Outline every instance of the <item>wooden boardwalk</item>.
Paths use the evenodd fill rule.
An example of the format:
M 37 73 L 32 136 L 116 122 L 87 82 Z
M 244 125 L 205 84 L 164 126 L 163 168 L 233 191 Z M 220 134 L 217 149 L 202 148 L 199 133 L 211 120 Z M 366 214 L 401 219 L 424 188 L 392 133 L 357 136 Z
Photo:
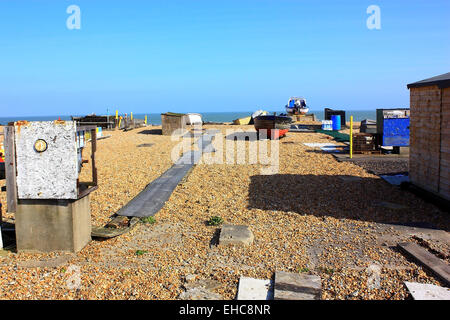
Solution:
M 146 217 L 155 215 L 160 210 L 161 210 L 165 203 L 170 197 L 176 187 L 179 183 L 192 169 L 199 161 L 201 159 L 202 153 L 209 152 L 214 152 L 213 146 L 211 145 L 212 139 L 217 131 L 211 130 L 201 135 L 197 142 L 201 151 L 190 151 L 185 153 L 174 165 L 158 178 L 151 183 L 141 192 L 127 204 L 116 213 L 121 216 L 134 217 Z

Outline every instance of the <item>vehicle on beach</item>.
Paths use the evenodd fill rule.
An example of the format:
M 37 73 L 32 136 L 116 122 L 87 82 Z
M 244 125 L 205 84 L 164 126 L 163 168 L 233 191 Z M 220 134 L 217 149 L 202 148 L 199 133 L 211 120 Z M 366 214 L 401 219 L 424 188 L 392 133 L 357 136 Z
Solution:
M 291 97 L 289 100 L 287 105 L 285 106 L 287 114 L 298 115 L 303 115 L 308 113 L 309 109 L 306 104 L 306 99 L 305 99 L 301 97 Z

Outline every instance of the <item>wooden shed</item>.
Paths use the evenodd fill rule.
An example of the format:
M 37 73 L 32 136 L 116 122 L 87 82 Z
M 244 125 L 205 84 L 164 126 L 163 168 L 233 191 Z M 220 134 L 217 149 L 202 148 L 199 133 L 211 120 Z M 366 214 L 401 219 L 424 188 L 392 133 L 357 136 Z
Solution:
M 168 113 L 161 114 L 162 126 L 162 134 L 165 135 L 172 135 L 172 133 L 179 129 L 185 129 L 187 121 L 187 118 L 185 114 L 168 112 Z
M 409 169 L 410 180 L 414 185 L 433 193 L 447 200 L 450 200 L 450 73 L 446 73 L 438 76 L 406 85 L 410 92 L 410 171 Z

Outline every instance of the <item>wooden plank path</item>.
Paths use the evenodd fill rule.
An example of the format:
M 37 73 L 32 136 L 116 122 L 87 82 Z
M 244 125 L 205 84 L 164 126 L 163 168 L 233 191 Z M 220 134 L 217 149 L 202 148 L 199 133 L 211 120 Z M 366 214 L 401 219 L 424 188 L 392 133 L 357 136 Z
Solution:
M 219 131 L 215 130 L 209 130 L 201 136 L 197 141 L 200 151 L 190 151 L 183 154 L 182 156 L 174 165 L 158 178 L 151 183 L 140 193 L 127 204 L 117 212 L 117 215 L 131 217 L 146 217 L 155 215 L 163 207 L 165 203 L 170 197 L 176 187 L 179 183 L 192 169 L 199 161 L 203 152 L 214 152 L 214 147 L 211 145 L 214 135 Z
M 401 251 L 407 255 L 413 258 L 425 267 L 432 272 L 443 281 L 444 281 L 447 286 L 450 286 L 450 266 L 440 259 L 425 249 L 414 243 L 408 243 L 399 243 L 398 246 Z

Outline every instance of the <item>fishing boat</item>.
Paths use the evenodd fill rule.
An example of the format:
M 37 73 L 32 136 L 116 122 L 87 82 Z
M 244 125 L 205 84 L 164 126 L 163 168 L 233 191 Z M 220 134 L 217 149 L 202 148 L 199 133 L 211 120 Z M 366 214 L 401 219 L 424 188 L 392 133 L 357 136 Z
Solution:
M 286 135 L 290 128 L 292 122 L 293 122 L 291 117 L 287 116 L 265 115 L 261 115 L 254 118 L 254 125 L 259 137 L 261 134 L 264 136 L 263 130 L 266 130 L 266 137 L 273 139 L 278 139 Z
M 246 117 L 233 120 L 233 124 L 236 125 L 246 125 L 250 124 L 251 118 L 252 120 L 251 116 Z
M 288 103 L 285 107 L 288 115 L 303 115 L 308 113 L 309 109 L 306 104 L 306 99 L 305 99 L 301 97 L 291 97 L 288 102 Z
M 266 115 L 267 113 L 267 111 L 262 110 L 258 110 L 254 112 L 253 112 L 251 116 L 246 117 L 233 120 L 233 124 L 236 125 L 245 125 L 254 124 L 254 118 L 261 115 Z

